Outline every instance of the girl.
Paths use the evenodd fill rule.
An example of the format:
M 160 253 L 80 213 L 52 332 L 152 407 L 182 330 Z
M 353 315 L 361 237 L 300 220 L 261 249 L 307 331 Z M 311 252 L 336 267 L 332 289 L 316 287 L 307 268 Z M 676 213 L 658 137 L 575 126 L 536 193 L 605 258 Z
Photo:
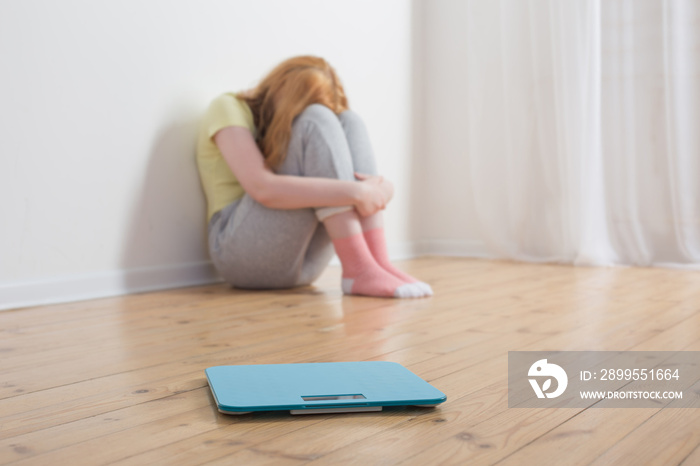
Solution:
M 365 127 L 358 115 L 350 110 L 343 88 L 333 68 L 321 57 L 301 56 L 286 60 L 275 68 L 252 90 L 237 94 L 225 93 L 211 103 L 201 125 L 197 153 L 197 162 L 208 205 L 209 249 L 213 263 L 224 279 L 237 288 L 285 288 L 310 284 L 326 267 L 335 249 L 342 265 L 342 291 L 347 294 L 402 298 L 430 296 L 433 292 L 429 286 L 395 268 L 389 261 L 384 235 L 382 211 L 393 195 L 393 185 L 376 173 L 374 157 Z

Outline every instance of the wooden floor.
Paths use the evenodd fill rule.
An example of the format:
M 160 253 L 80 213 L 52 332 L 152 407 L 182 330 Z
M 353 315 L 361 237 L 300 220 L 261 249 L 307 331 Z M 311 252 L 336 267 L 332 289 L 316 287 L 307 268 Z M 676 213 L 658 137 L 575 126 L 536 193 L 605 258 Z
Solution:
M 339 290 L 339 269 L 331 268 L 314 287 L 282 292 L 251 292 L 232 290 L 222 284 L 75 303 L 0 312 L 0 464 L 283 464 L 589 464 L 700 464 L 700 409 L 508 409 L 507 404 L 507 354 L 508 350 L 700 350 L 700 273 L 665 269 L 587 268 L 462 259 L 426 258 L 398 264 L 434 285 L 434 298 L 404 301 L 342 296 Z M 337 361 L 381 360 L 400 362 L 447 394 L 449 400 L 438 408 L 392 408 L 379 413 L 295 416 L 285 413 L 248 414 L 237 418 L 217 413 L 204 376 L 204 368 L 216 365 Z

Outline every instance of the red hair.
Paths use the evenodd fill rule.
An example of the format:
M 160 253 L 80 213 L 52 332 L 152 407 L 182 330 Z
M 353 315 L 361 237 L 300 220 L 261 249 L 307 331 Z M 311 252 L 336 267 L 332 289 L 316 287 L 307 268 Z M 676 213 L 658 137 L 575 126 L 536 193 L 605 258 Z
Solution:
M 267 167 L 276 168 L 281 164 L 285 157 L 291 133 L 292 121 L 308 106 L 315 103 L 323 104 L 337 114 L 349 108 L 343 87 L 335 71 L 323 58 L 311 56 L 298 56 L 286 60 L 273 69 L 254 89 L 236 95 L 248 104 L 251 109 L 257 131 L 257 143 L 265 158 Z

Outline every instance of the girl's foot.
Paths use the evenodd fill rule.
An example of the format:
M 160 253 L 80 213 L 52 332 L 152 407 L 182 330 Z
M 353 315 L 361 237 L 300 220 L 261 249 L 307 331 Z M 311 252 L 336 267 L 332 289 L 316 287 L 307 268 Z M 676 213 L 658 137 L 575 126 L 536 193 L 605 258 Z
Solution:
M 342 289 L 344 293 L 349 294 L 382 297 L 405 298 L 414 298 L 426 296 L 425 291 L 414 283 L 408 283 L 385 270 L 375 261 L 362 234 L 358 234 L 344 238 L 332 240 L 343 268 Z

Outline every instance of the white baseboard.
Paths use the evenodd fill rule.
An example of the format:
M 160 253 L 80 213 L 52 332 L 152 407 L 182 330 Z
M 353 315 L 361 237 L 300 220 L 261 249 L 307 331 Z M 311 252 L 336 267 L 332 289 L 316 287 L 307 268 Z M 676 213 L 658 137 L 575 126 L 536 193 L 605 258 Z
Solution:
M 75 276 L 59 277 L 0 285 L 0 310 L 14 309 L 24 307 L 94 299 L 140 292 L 216 283 L 222 281 L 210 261 L 194 263 L 107 271 Z M 405 260 L 427 255 L 491 258 L 483 243 L 478 241 L 443 240 L 436 239 L 401 242 L 390 244 L 389 249 L 391 260 Z M 331 265 L 340 265 L 337 257 L 331 261 Z
M 52 278 L 7 284 L 0 284 L 0 310 L 12 309 L 33 306 L 85 300 L 149 291 L 214 283 L 222 281 L 210 261 L 193 263 L 98 272 L 84 275 Z

